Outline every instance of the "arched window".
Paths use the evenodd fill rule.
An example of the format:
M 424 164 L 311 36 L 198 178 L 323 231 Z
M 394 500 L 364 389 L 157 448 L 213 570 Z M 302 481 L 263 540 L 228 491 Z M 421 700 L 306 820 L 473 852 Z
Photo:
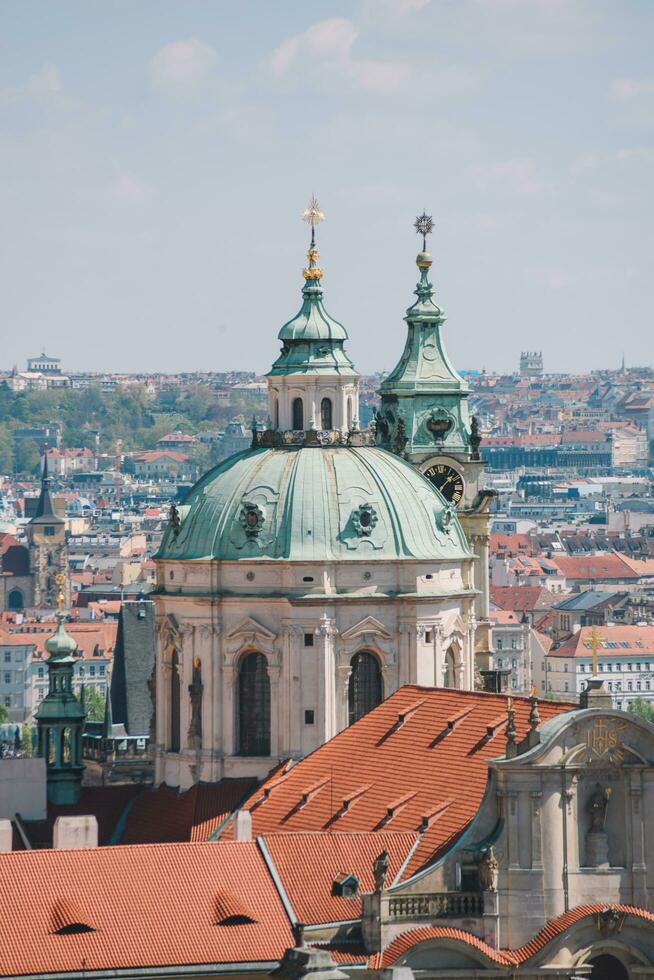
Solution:
M 355 654 L 351 660 L 351 670 L 348 687 L 348 724 L 352 724 L 379 704 L 382 699 L 382 684 L 380 667 L 377 659 L 373 654 L 364 651 Z
M 177 754 L 180 750 L 180 687 L 179 660 L 177 652 L 173 651 L 171 663 L 170 680 L 170 713 L 169 752 Z
M 330 430 L 333 428 L 332 423 L 332 400 L 326 397 L 321 400 L 321 428 L 324 430 Z
M 348 396 L 347 403 L 347 427 L 350 431 L 352 427 L 353 417 L 353 413 L 352 398 Z
M 253 652 L 244 657 L 240 665 L 238 681 L 237 727 L 238 733 L 238 754 L 242 756 L 270 756 L 270 726 L 271 710 L 270 683 L 266 659 L 261 653 Z
M 303 403 L 302 398 L 298 397 L 292 400 L 292 430 L 304 430 Z
M 447 688 L 456 688 L 456 661 L 454 648 L 450 647 L 446 652 L 445 663 L 445 682 L 444 686 Z
M 12 611 L 18 611 L 24 609 L 24 600 L 22 592 L 18 589 L 13 589 L 8 596 L 8 609 Z

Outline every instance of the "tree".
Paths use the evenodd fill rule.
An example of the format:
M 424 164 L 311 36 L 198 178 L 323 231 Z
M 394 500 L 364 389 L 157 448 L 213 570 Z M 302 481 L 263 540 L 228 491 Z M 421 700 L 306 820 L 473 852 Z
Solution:
M 544 695 L 544 699 L 550 701 L 561 701 L 562 697 L 558 692 L 549 691 Z
M 9 713 L 4 705 L 0 704 L 0 725 L 9 722 Z
M 651 703 L 643 698 L 636 698 L 628 707 L 628 712 L 643 720 L 647 721 L 654 724 L 654 708 Z
M 21 727 L 20 750 L 22 757 L 31 757 L 33 753 L 33 744 L 32 731 L 29 725 L 25 724 Z
M 86 721 L 93 722 L 100 722 L 104 720 L 105 710 L 105 700 L 94 687 L 87 686 L 84 691 L 84 701 L 86 709 Z
M 35 440 L 31 439 L 20 439 L 17 443 L 15 455 L 15 468 L 18 473 L 26 473 L 32 475 L 37 473 L 40 467 L 41 459 L 39 448 Z
M 14 458 L 14 449 L 12 436 L 8 429 L 3 425 L 0 429 L 0 474 L 7 475 L 13 472 Z

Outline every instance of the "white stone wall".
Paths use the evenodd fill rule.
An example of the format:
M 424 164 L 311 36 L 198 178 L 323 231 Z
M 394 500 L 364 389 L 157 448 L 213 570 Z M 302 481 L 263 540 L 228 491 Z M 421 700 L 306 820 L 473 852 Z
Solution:
M 157 693 L 156 781 L 186 787 L 198 780 L 216 780 L 229 775 L 266 774 L 277 760 L 303 757 L 348 724 L 348 684 L 353 654 L 366 650 L 377 658 L 381 671 L 384 698 L 406 683 L 474 688 L 474 597 L 471 562 L 374 562 L 369 569 L 361 562 L 331 564 L 163 562 L 157 570 L 161 588 L 166 582 L 166 593 L 153 596 L 157 606 Z M 254 650 L 266 656 L 271 688 L 271 757 L 245 758 L 236 755 L 236 706 L 238 670 L 243 657 Z M 196 657 L 202 667 L 202 748 L 191 747 L 187 736 L 191 715 L 189 691 Z M 169 753 L 171 664 L 174 651 L 179 661 L 181 752 Z M 313 712 L 313 723 L 307 723 L 305 712 Z

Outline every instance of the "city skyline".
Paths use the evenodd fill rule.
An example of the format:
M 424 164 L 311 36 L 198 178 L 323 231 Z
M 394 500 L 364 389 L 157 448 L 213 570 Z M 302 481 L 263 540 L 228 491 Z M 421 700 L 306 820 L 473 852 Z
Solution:
M 414 217 L 425 207 L 436 222 L 430 245 L 438 301 L 448 317 L 444 336 L 455 363 L 490 371 L 511 371 L 521 350 L 542 349 L 549 371 L 579 371 L 643 362 L 651 251 L 654 86 L 648 46 L 654 12 L 648 5 L 522 0 L 386 0 L 302 5 L 159 3 L 88 5 L 70 0 L 67 19 L 46 3 L 5 3 L 0 78 L 3 228 L 1 272 L 7 367 L 47 348 L 72 370 L 161 371 L 268 369 L 276 353 L 274 333 L 297 309 L 308 236 L 299 216 L 314 192 L 328 220 L 317 230 L 328 310 L 347 327 L 353 361 L 364 374 L 393 369 L 416 279 Z

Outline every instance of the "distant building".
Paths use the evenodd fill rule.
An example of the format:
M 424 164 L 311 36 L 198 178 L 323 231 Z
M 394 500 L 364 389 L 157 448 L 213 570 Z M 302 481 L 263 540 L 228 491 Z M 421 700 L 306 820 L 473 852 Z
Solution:
M 599 645 L 597 651 L 598 677 L 603 681 L 616 709 L 627 710 L 634 700 L 642 699 L 654 705 L 654 626 L 620 626 L 595 627 Z M 546 674 L 547 691 L 575 697 L 582 692 L 593 673 L 593 627 L 584 627 L 559 646 L 550 650 L 546 658 L 547 669 Z
M 236 418 L 227 424 L 222 439 L 220 452 L 221 458 L 225 459 L 236 453 L 250 448 L 252 440 L 252 435 L 241 419 Z
M 520 359 L 520 373 L 522 377 L 529 378 L 537 378 L 542 377 L 544 372 L 543 365 L 543 356 L 542 352 L 522 352 Z
M 37 372 L 47 374 L 61 374 L 61 359 L 49 356 L 42 352 L 38 357 L 27 358 L 27 372 Z

